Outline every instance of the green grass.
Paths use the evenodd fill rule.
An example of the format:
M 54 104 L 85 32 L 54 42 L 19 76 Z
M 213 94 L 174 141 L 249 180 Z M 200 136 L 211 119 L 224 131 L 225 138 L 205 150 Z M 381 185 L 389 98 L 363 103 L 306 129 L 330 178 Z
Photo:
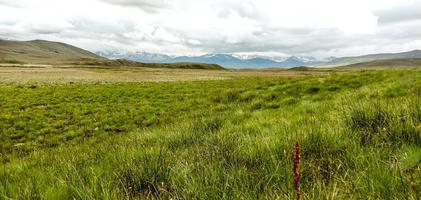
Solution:
M 313 76 L 288 78 L 239 78 L 227 80 L 161 83 L 81 84 L 41 84 L 37 85 L 11 84 L 0 84 L 0 126 L 2 165 L 0 172 L 0 199 L 228 199 L 294 199 L 292 167 L 294 141 L 299 141 L 302 147 L 302 189 L 304 199 L 420 199 L 421 184 L 421 70 L 396 70 L 356 71 L 317 77 Z

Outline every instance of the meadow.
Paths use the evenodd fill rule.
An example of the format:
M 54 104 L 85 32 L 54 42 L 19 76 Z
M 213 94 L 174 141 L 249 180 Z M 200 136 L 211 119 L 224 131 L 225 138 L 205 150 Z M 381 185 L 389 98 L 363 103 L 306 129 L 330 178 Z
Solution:
M 122 66 L 118 67 L 108 66 L 86 66 L 64 65 L 55 66 L 49 65 L 13 65 L 0 63 L 0 83 L 16 83 L 20 84 L 25 83 L 29 84 L 34 83 L 38 84 L 41 83 L 47 84 L 54 83 L 68 83 L 72 82 L 83 83 L 99 83 L 148 82 L 188 81 L 197 80 L 218 80 L 239 77 L 293 77 L 309 75 L 322 75 L 330 72 L 325 69 L 308 71 L 302 70 L 278 70 L 274 69 L 258 70 L 227 70 L 191 69 L 150 68 L 140 67 L 132 67 Z
M 320 73 L 294 72 L 278 72 L 284 75 L 252 76 L 263 72 L 220 72 L 209 80 L 185 79 L 178 81 L 148 82 L 132 80 L 92 81 L 36 79 L 28 81 L 17 78 L 0 82 L 0 134 L 1 138 L 0 199 L 296 199 L 293 178 L 294 146 L 297 142 L 301 148 L 301 199 L 420 199 L 421 193 L 421 69 L 389 69 L 334 71 Z M 100 69 L 95 69 L 105 73 L 119 73 Z

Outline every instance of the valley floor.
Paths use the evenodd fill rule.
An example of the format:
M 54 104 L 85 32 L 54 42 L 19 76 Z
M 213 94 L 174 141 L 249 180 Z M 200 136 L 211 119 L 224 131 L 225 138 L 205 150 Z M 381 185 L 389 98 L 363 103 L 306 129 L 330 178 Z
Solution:
M 309 75 L 321 75 L 329 73 L 329 70 L 298 71 L 281 69 L 281 70 L 270 69 L 264 70 L 215 70 L 193 69 L 177 69 L 155 68 L 129 67 L 115 67 L 93 66 L 64 66 L 42 65 L 8 65 L 0 66 L 0 82 L 31 83 L 37 83 L 41 82 L 48 83 L 88 82 L 152 82 L 175 81 L 206 80 L 217 80 L 238 77 L 291 77 Z
M 243 71 L 195 70 L 85 67 L 73 68 L 0 66 L 0 134 L 1 140 L 0 199 L 295 199 L 292 168 L 295 142 L 301 145 L 301 187 L 303 199 L 419 199 L 421 192 L 421 69 L 390 69 L 341 71 L 329 70 L 301 71 L 279 70 Z

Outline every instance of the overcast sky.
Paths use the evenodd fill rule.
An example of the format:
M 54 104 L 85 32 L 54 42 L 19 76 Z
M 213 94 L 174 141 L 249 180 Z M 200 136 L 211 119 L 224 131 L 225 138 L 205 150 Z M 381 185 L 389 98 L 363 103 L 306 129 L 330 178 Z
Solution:
M 70 0 L 0 0 L 0 38 L 22 40 L 42 39 L 66 42 L 92 51 L 109 50 L 126 51 L 130 52 L 137 51 L 183 55 L 211 53 L 231 53 L 281 55 L 295 55 L 320 57 L 335 56 L 348 56 L 384 52 L 396 52 L 421 49 L 421 0 Z

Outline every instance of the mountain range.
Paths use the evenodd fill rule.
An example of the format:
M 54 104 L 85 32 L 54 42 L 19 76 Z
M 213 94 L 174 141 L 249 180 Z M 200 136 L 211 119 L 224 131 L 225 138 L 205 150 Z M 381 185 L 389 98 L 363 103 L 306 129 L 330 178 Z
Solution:
M 235 54 L 209 54 L 198 56 L 173 56 L 162 54 L 155 54 L 143 52 L 133 53 L 124 53 L 116 51 L 102 51 L 94 53 L 65 43 L 41 40 L 23 41 L 0 40 L 0 63 L 31 64 L 85 65 L 120 66 L 155 67 L 180 68 L 221 69 L 221 66 L 229 68 L 260 68 L 283 67 L 287 68 L 303 66 L 328 67 L 344 66 L 351 67 L 395 67 L 404 66 L 408 67 L 421 66 L 421 50 L 416 50 L 405 52 L 395 53 L 370 54 L 361 56 L 336 58 L 332 57 L 327 59 L 322 60 L 311 57 L 304 57 L 294 56 L 282 58 L 278 57 L 260 56 L 254 56 L 248 55 L 243 57 Z
M 421 50 L 407 51 L 409 52 L 391 53 L 371 54 L 352 57 L 338 57 L 340 58 L 331 57 L 324 59 L 317 59 L 313 57 L 309 57 L 291 56 L 280 59 L 279 57 L 259 56 L 251 56 L 243 57 L 233 54 L 209 54 L 197 56 L 171 56 L 163 54 L 156 54 L 144 52 L 129 53 L 125 53 L 109 51 L 105 51 L 95 52 L 99 55 L 110 58 L 122 58 L 147 63 L 168 63 L 187 62 L 210 63 L 217 64 L 229 68 L 270 68 L 275 67 L 286 68 L 303 66 L 326 67 L 333 67 L 350 65 L 355 66 L 359 63 L 363 63 L 370 62 L 371 64 L 364 65 L 366 66 L 383 63 L 381 64 L 386 64 L 388 59 L 390 63 L 403 64 L 409 66 L 418 65 L 417 62 L 405 60 L 406 59 L 421 59 Z M 375 61 L 379 61 L 381 60 L 386 62 L 372 62 Z
M 233 54 L 209 54 L 197 56 L 171 56 L 163 54 L 154 54 L 145 52 L 129 53 L 124 53 L 109 51 L 102 51 L 98 52 L 95 52 L 99 55 L 110 58 L 123 58 L 140 62 L 151 63 L 168 63 L 187 62 L 210 63 L 217 64 L 229 68 L 259 68 L 282 67 L 310 66 L 318 64 L 324 61 L 318 60 L 312 57 L 300 57 L 294 56 L 288 57 L 282 60 L 278 58 L 272 57 L 268 57 L 252 56 L 245 58 L 243 58 Z

